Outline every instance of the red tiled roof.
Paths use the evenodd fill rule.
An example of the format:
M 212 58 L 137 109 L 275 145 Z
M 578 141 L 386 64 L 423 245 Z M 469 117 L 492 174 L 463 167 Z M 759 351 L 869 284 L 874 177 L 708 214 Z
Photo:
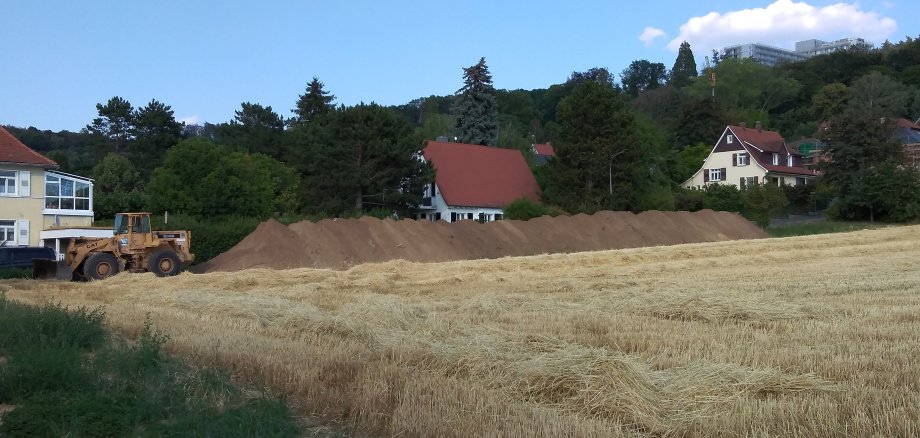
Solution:
M 769 172 L 802 175 L 812 176 L 816 176 L 819 174 L 815 171 L 802 167 L 795 167 L 783 166 L 767 164 L 760 164 Z
M 553 146 L 549 143 L 544 144 L 535 144 L 533 145 L 536 151 L 537 156 L 538 155 L 555 157 L 556 155 Z
M 422 155 L 436 168 L 436 184 L 448 205 L 461 206 L 503 208 L 516 199 L 524 197 L 538 202 L 540 196 L 539 187 L 521 152 L 514 149 L 506 149 L 464 144 L 429 141 Z
M 56 167 L 57 163 L 36 152 L 25 145 L 4 128 L 0 125 L 0 162 L 7 163 L 30 165 L 48 167 Z
M 920 130 L 920 125 L 917 124 L 912 121 L 905 119 L 897 119 L 896 121 L 896 125 L 899 129 L 900 128 L 915 130 Z
M 778 132 L 746 127 L 736 126 L 728 126 L 738 139 L 763 151 L 769 153 L 779 153 L 784 154 L 788 153 L 795 156 L 803 156 L 796 150 L 791 148 L 787 149 L 784 138 Z M 813 176 L 818 176 L 817 172 L 803 167 L 776 165 L 766 161 L 765 156 L 759 153 L 752 153 L 751 156 L 765 169 L 769 172 Z
M 760 130 L 755 128 L 736 126 L 728 126 L 736 137 L 745 142 L 749 143 L 766 152 L 779 152 L 786 153 L 785 142 L 783 138 L 779 133 L 774 131 Z

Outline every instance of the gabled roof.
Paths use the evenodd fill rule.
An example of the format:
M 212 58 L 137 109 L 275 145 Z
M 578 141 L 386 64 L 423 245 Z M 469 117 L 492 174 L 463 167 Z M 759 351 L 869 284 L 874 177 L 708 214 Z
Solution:
M 534 148 L 537 155 L 552 157 L 556 156 L 553 146 L 549 142 L 544 144 L 533 144 Z
M 730 125 L 729 128 L 735 135 L 740 140 L 752 145 L 756 148 L 765 152 L 786 153 L 785 140 L 778 132 L 765 130 L 754 128 Z
M 538 202 L 540 194 L 539 187 L 521 152 L 515 149 L 506 149 L 457 143 L 446 143 L 429 141 L 423 152 L 424 158 L 431 163 L 436 170 L 435 182 L 447 204 L 453 206 L 503 208 L 516 199 L 525 197 Z
M 789 154 L 800 157 L 804 156 L 797 149 L 787 148 L 783 137 L 778 132 L 746 127 L 730 125 L 728 128 L 742 143 L 746 149 L 752 147 L 762 152 L 771 153 Z M 798 167 L 782 165 L 774 165 L 770 162 L 766 161 L 765 156 L 761 154 L 753 153 L 751 155 L 759 166 L 769 172 L 800 175 L 815 176 L 819 175 L 816 171 L 802 167 Z
M 28 147 L 20 141 L 2 126 L 0 126 L 0 163 L 5 163 L 47 167 L 57 167 L 57 163 L 38 153 Z

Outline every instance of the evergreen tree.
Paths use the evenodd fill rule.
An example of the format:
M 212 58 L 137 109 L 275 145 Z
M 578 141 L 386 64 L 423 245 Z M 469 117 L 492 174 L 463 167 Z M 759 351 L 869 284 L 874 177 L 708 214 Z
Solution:
M 93 119 L 93 122 L 85 127 L 83 132 L 91 134 L 94 138 L 91 146 L 97 161 L 101 159 L 110 152 L 124 153 L 128 144 L 133 138 L 134 116 L 134 109 L 128 101 L 118 96 L 114 96 L 104 105 L 97 102 L 96 107 L 99 117 Z
M 133 162 L 138 166 L 143 177 L 149 176 L 153 169 L 161 164 L 165 153 L 182 139 L 183 124 L 175 120 L 172 108 L 154 99 L 145 106 L 135 111 L 133 119 L 134 123 L 133 129 L 134 139 L 128 148 Z
M 241 110 L 235 111 L 235 117 L 233 121 L 218 126 L 218 139 L 220 143 L 241 151 L 251 153 L 261 153 L 280 160 L 284 157 L 284 121 L 278 114 L 274 112 L 271 106 L 264 107 L 259 104 L 244 102 L 241 106 Z
M 678 54 L 670 74 L 669 84 L 675 87 L 680 88 L 687 86 L 691 83 L 691 78 L 698 76 L 697 66 L 689 43 L 685 41 L 681 43 Z
M 353 212 L 358 213 L 371 209 L 400 210 L 404 212 L 420 202 L 425 186 L 433 180 L 433 168 L 419 159 L 421 144 L 406 119 L 393 110 L 374 104 L 361 104 L 356 106 L 332 111 L 314 119 L 305 130 L 295 131 L 296 157 L 303 175 L 304 204 L 312 213 L 340 214 Z
M 321 114 L 325 113 L 334 108 L 332 102 L 336 97 L 323 89 L 324 85 L 315 75 L 312 80 L 308 85 L 304 94 L 300 95 L 295 108 L 291 110 L 295 115 L 293 123 L 306 123 L 312 120 Z
M 546 187 L 543 198 L 548 204 L 561 206 L 565 211 L 591 213 L 604 209 L 624 210 L 637 206 L 639 191 L 636 186 L 636 173 L 648 169 L 642 162 L 645 147 L 639 139 L 634 116 L 621 96 L 612 86 L 594 81 L 586 81 L 577 85 L 571 94 L 560 102 L 557 115 L 561 126 L 558 138 L 554 142 L 557 158 L 546 165 Z
M 457 92 L 452 111 L 455 122 L 455 130 L 461 143 L 494 146 L 498 133 L 498 116 L 496 100 L 496 91 L 492 84 L 492 79 L 484 58 L 481 58 L 476 65 L 463 69 L 464 86 Z

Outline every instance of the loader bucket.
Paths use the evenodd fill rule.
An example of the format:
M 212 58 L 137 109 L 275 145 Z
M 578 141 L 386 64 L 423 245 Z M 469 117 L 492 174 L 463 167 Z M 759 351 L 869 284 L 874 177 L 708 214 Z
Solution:
M 64 261 L 60 261 L 48 259 L 33 259 L 33 279 L 72 280 L 73 274 L 69 267 Z

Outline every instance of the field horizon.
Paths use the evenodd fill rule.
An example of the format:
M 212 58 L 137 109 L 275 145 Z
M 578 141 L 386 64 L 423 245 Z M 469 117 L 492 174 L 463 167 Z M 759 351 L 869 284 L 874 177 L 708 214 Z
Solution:
M 150 274 L 119 275 L 101 282 L 74 283 L 15 280 L 0 283 L 0 291 L 10 298 L 36 304 L 54 301 L 69 306 L 104 306 L 110 327 L 132 338 L 141 332 L 146 314 L 170 339 L 165 348 L 198 364 L 220 366 L 237 377 L 285 393 L 296 414 L 371 436 L 622 436 L 651 435 L 917 436 L 920 430 L 920 261 L 920 226 L 905 226 L 834 234 L 423 264 L 400 261 L 361 265 L 342 271 L 321 269 L 251 270 L 157 278 Z

